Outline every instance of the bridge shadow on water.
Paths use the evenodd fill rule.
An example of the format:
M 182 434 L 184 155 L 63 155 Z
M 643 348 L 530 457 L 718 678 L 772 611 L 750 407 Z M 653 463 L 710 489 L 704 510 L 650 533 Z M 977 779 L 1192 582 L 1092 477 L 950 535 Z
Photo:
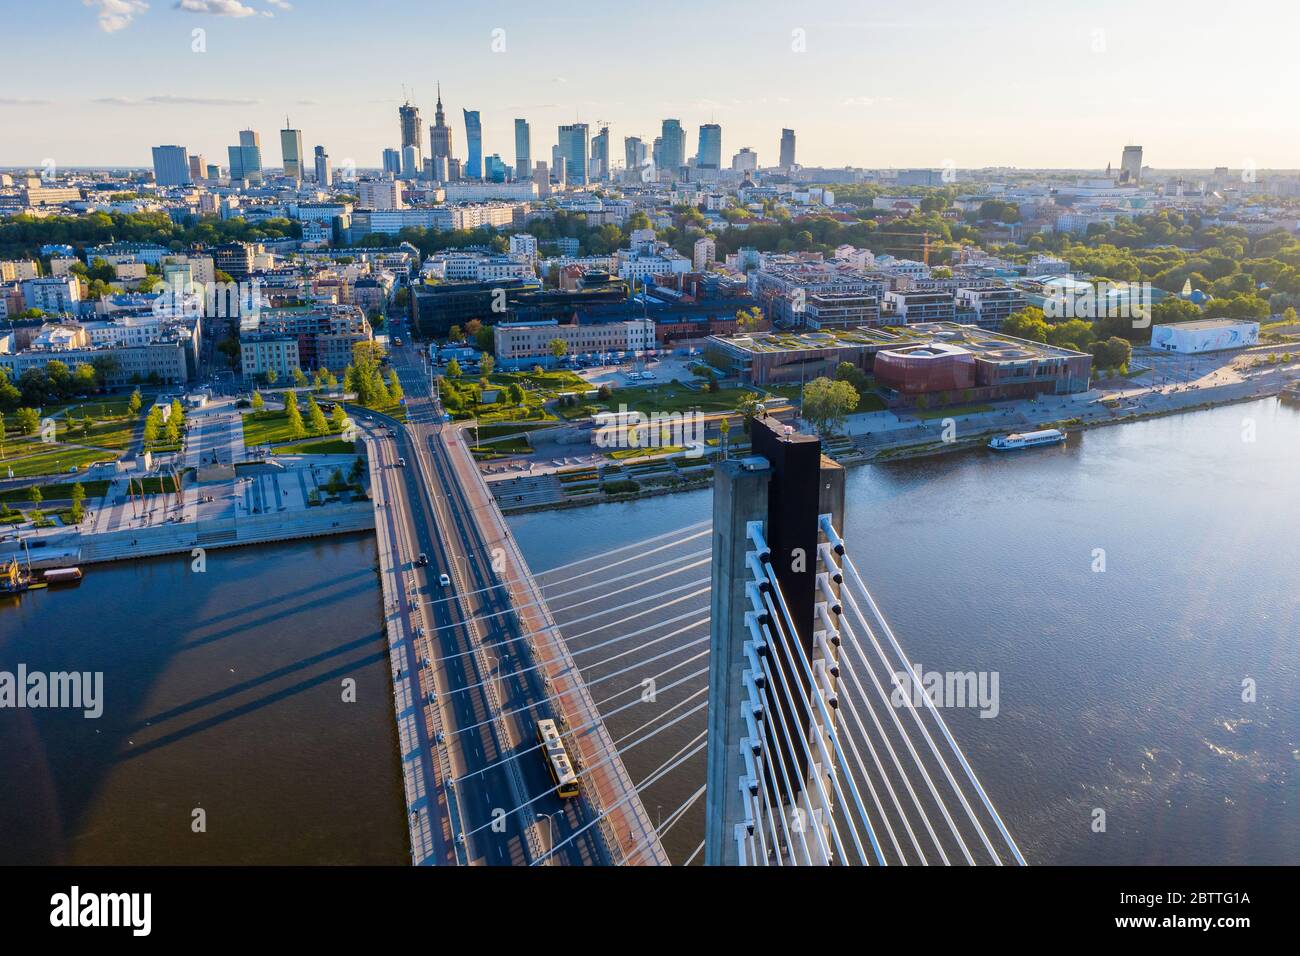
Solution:
M 400 772 L 396 759 L 391 698 L 370 539 L 349 539 L 210 552 L 205 575 L 191 573 L 188 555 L 90 567 L 80 587 L 27 594 L 0 607 L 0 670 L 102 672 L 102 715 L 91 720 L 75 709 L 5 709 L 0 717 L 0 863 L 73 863 L 406 862 Z M 211 829 L 200 836 L 191 829 L 192 813 L 201 806 L 211 818 Z M 355 704 L 348 699 L 347 679 L 355 681 Z

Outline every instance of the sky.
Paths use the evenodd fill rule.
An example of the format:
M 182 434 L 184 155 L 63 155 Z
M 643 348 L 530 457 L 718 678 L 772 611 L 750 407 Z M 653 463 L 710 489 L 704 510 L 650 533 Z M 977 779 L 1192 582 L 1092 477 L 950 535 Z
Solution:
M 483 117 L 484 151 L 514 163 L 513 118 L 532 123 L 533 160 L 547 159 L 562 122 L 609 123 L 618 159 L 627 134 L 653 140 L 665 116 L 682 120 L 692 155 L 700 123 L 722 124 L 724 164 L 744 145 L 757 150 L 760 165 L 776 164 L 781 127 L 795 128 L 801 165 L 880 167 L 1118 167 L 1124 144 L 1141 144 L 1147 165 L 1159 168 L 1300 168 L 1300 60 L 1292 48 L 1300 5 L 1272 0 L 1236 6 L 1217 0 L 912 0 L 908 3 L 750 0 L 657 0 L 653 5 L 523 0 L 448 3 L 444 0 L 2 0 L 6 63 L 0 78 L 0 166 L 149 166 L 151 145 L 179 144 L 222 166 L 240 128 L 259 130 L 266 166 L 280 165 L 278 132 L 286 117 L 302 131 L 306 154 L 324 144 L 336 166 L 350 158 L 361 168 L 379 166 L 383 149 L 400 145 L 397 108 L 408 95 L 431 125 L 438 81 L 459 156 L 466 154 L 462 108 L 479 109 Z

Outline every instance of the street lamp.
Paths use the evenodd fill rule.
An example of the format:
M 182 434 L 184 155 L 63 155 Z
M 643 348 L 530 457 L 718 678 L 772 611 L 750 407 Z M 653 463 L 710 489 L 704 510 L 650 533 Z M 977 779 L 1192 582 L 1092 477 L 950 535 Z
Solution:
M 553 866 L 555 858 L 553 851 L 554 847 L 554 838 L 552 817 L 561 815 L 562 811 L 557 811 L 553 813 L 545 813 L 539 812 L 535 814 L 535 819 L 545 819 L 548 826 L 548 851 L 550 854 L 547 859 L 547 866 Z

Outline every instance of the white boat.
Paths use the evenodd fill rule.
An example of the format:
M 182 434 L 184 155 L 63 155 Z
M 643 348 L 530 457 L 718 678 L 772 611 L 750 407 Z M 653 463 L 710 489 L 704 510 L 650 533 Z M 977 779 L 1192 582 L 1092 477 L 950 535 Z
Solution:
M 1046 429 L 1023 433 L 1016 433 L 993 438 L 989 443 L 989 447 L 995 450 L 1014 450 L 1060 443 L 1066 440 L 1066 433 L 1058 429 Z

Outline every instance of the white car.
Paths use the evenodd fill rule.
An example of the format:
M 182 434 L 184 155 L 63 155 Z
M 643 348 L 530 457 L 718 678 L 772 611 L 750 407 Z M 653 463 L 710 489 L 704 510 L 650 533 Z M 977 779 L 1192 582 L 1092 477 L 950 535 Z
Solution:
M 446 573 L 440 574 L 439 581 L 440 585 L 444 587 L 449 587 L 451 583 L 450 577 Z

